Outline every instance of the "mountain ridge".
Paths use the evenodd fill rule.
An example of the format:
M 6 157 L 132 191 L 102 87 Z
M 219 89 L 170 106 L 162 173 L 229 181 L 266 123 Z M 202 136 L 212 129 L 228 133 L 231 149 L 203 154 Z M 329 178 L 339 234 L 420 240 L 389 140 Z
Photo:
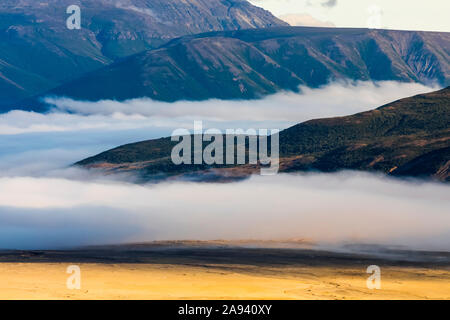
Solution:
M 222 99 L 255 99 L 284 90 L 298 91 L 300 85 L 318 87 L 334 80 L 351 80 L 375 81 L 390 80 L 425 83 L 438 82 L 445 86 L 450 85 L 450 33 L 333 28 L 292 27 L 278 27 L 274 28 L 208 33 L 177 38 L 157 49 L 143 52 L 66 84 L 47 93 L 51 96 L 61 96 L 84 100 L 95 101 L 106 99 L 121 100 L 145 97 L 163 101 Z
M 390 103 L 374 110 L 344 117 L 311 120 L 294 126 L 285 130 L 280 133 L 280 171 L 288 173 L 306 171 L 332 172 L 342 170 L 355 170 L 384 173 L 393 176 L 430 178 L 446 182 L 450 181 L 450 105 L 450 87 L 432 93 L 418 95 Z M 143 182 L 174 177 L 183 177 L 191 179 L 211 179 L 216 180 L 245 178 L 257 172 L 260 167 L 255 165 L 225 166 L 190 165 L 176 166 L 170 160 L 171 150 L 177 144 L 168 138 L 160 138 L 121 146 L 76 163 L 84 168 L 97 169 L 105 173 L 115 173 L 120 172 L 137 174 Z
M 82 75 L 110 64 L 118 59 L 149 49 L 156 48 L 176 37 L 204 32 L 248 28 L 263 28 L 275 25 L 288 25 L 262 8 L 255 7 L 245 0 L 198 0 L 192 1 L 168 0 L 49 0 L 42 2 L 31 0 L 3 0 L 0 4 L 0 110 L 15 102 L 40 94 Z M 81 30 L 67 30 L 65 21 L 69 16 L 65 10 L 70 5 L 79 5 L 81 9 Z

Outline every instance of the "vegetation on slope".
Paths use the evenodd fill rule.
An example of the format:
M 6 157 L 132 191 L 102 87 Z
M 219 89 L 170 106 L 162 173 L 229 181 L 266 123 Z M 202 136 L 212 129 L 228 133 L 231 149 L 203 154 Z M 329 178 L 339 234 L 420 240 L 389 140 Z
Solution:
M 450 87 L 439 91 L 400 100 L 381 107 L 375 110 L 344 117 L 314 120 L 299 124 L 280 133 L 281 172 L 291 172 L 317 170 L 328 172 L 347 169 L 379 172 L 399 176 L 431 177 L 444 181 L 450 181 L 450 126 Z M 237 166 L 233 169 L 228 166 L 176 166 L 171 161 L 170 155 L 175 142 L 171 142 L 169 137 L 122 146 L 77 163 L 88 168 L 101 168 L 109 172 L 130 172 L 137 173 L 147 181 L 156 175 L 165 176 L 195 173 L 199 176 L 211 169 L 219 176 L 235 175 L 241 177 L 256 171 L 256 166 Z

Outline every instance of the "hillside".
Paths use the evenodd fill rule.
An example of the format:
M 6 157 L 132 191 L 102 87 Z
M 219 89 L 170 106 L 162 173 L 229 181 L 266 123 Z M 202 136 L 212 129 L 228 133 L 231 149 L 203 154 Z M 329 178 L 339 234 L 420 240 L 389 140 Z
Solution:
M 416 32 L 358 29 L 317 28 L 297 27 L 282 27 L 265 29 L 210 33 L 185 37 L 174 40 L 159 49 L 144 52 L 75 80 L 51 91 L 48 95 L 66 96 L 74 98 L 94 101 L 104 99 L 126 100 L 131 98 L 146 97 L 164 101 L 191 100 L 200 100 L 212 98 L 229 99 L 249 99 L 256 98 L 282 90 L 298 90 L 299 84 L 314 87 L 326 84 L 331 80 L 347 79 L 356 80 L 392 80 L 427 83 L 438 82 L 444 85 L 450 85 L 450 33 Z
M 193 1 L 173 0 L 48 0 L 44 2 L 32 0 L 1 0 L 0 5 L 0 112 L 7 109 L 9 105 L 23 99 L 49 90 L 86 73 L 108 65 L 118 59 L 149 49 L 156 48 L 174 38 L 186 35 L 212 31 L 233 30 L 287 25 L 267 11 L 252 5 L 244 0 L 197 0 Z M 74 3 L 81 7 L 82 30 L 67 30 L 66 25 L 66 8 Z
M 280 133 L 281 172 L 293 172 L 317 170 L 325 172 L 332 172 L 346 169 L 385 173 L 389 175 L 431 178 L 443 181 L 450 181 L 450 87 L 439 91 L 400 100 L 381 107 L 375 110 L 344 117 L 314 120 L 299 124 Z M 174 176 L 180 176 L 192 179 L 226 179 L 243 178 L 259 170 L 254 166 L 247 165 L 234 167 L 190 166 L 176 166 L 171 162 L 170 155 L 174 144 L 169 137 L 122 146 L 77 163 L 83 167 L 102 170 L 106 173 L 123 172 L 137 174 L 142 182 Z

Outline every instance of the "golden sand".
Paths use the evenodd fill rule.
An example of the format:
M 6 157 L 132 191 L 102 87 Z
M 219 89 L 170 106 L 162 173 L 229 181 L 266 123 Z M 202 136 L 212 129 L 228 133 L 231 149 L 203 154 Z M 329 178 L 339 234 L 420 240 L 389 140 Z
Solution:
M 81 290 L 68 290 L 66 284 L 68 263 L 0 263 L 0 299 L 450 299 L 450 269 L 431 269 L 392 267 L 382 268 L 382 288 L 378 290 L 369 290 L 366 286 L 366 280 L 369 275 L 365 273 L 365 269 L 343 266 L 335 267 L 259 267 L 239 265 L 219 265 L 197 266 L 142 264 L 79 264 L 81 271 Z

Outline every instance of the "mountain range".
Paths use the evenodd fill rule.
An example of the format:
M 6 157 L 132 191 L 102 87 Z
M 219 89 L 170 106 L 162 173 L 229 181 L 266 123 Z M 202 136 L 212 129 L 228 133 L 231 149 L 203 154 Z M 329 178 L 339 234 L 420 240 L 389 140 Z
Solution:
M 407 82 L 438 83 L 444 86 L 450 85 L 450 33 L 355 29 L 292 27 L 277 27 L 273 28 L 206 33 L 178 38 L 157 49 L 145 51 L 69 82 L 43 95 L 60 96 L 92 101 L 106 99 L 123 100 L 145 97 L 163 101 L 219 99 L 254 99 L 283 90 L 298 91 L 300 85 L 316 87 L 338 80 L 371 80 L 375 81 L 392 80 Z M 21 108 L 39 105 L 35 100 L 22 103 Z
M 450 87 L 439 91 L 403 99 L 386 105 L 374 110 L 349 116 L 314 120 L 299 124 L 280 132 L 280 172 L 318 171 L 331 172 L 342 170 L 356 170 L 382 173 L 393 176 L 426 178 L 450 182 Z M 144 182 L 170 178 L 176 178 L 219 181 L 241 179 L 259 172 L 260 168 L 256 165 L 217 166 L 199 165 L 174 165 L 171 160 L 172 149 L 177 143 L 168 138 L 161 138 L 122 146 L 81 161 L 75 165 L 109 174 L 114 173 L 130 173 L 138 177 L 138 181 Z
M 26 0 L 1 0 L 0 5 L 0 112 L 9 110 L 13 104 L 24 99 L 40 94 L 69 81 L 106 66 L 125 57 L 150 49 L 156 48 L 177 37 L 204 32 L 282 26 L 288 25 L 275 17 L 269 12 L 254 6 L 244 0 L 197 0 L 193 1 L 175 0 L 48 0 L 44 1 Z M 81 30 L 69 30 L 66 26 L 66 19 L 70 16 L 66 12 L 68 5 L 79 5 L 81 10 Z
M 283 90 L 298 91 L 301 85 L 317 87 L 336 80 L 394 80 L 407 82 L 438 83 L 444 86 L 450 85 L 450 33 L 360 29 L 290 27 L 266 10 L 256 7 L 245 0 L 51 0 L 44 2 L 29 0 L 5 0 L 0 3 L 0 112 L 18 109 L 45 111 L 50 107 L 41 101 L 45 96 L 60 96 L 93 101 L 104 99 L 124 100 L 145 97 L 163 101 L 219 99 L 254 99 Z M 66 26 L 66 8 L 73 3 L 81 7 L 81 30 L 69 30 Z

